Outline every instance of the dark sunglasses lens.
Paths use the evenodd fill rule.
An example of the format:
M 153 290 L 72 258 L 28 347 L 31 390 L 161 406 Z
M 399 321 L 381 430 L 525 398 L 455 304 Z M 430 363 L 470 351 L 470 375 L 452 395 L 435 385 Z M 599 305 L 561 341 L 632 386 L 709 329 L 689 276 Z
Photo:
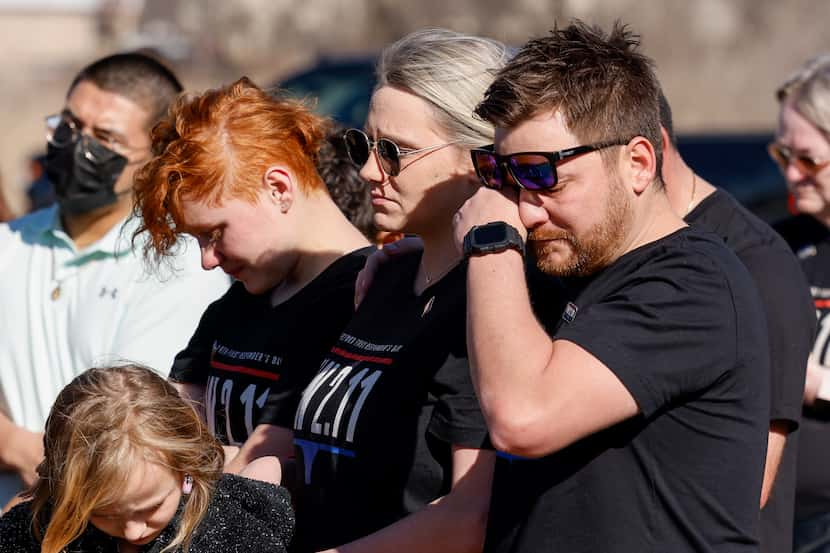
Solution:
M 503 180 L 498 162 L 493 154 L 489 152 L 481 150 L 473 150 L 472 156 L 474 167 L 484 187 L 495 189 L 501 189 L 503 185 Z
M 510 157 L 508 161 L 511 173 L 521 186 L 529 190 L 545 190 L 553 188 L 557 181 L 557 177 L 555 168 L 546 157 L 534 154 L 519 154 Z
M 368 136 L 360 130 L 354 129 L 349 129 L 344 135 L 344 139 L 346 146 L 347 153 L 352 162 L 361 167 L 366 164 L 369 158 L 371 148 L 370 147 Z
M 397 176 L 400 171 L 400 163 L 399 150 L 396 144 L 390 140 L 386 139 L 379 139 L 377 142 L 377 151 L 380 158 L 382 167 L 385 173 L 390 176 Z

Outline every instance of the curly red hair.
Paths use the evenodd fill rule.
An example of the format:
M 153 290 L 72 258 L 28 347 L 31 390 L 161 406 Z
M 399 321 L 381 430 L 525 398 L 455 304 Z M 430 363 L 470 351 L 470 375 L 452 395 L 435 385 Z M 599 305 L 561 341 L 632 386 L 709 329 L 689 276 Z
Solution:
M 171 254 L 181 232 L 183 199 L 207 202 L 212 205 L 220 205 L 223 198 L 232 197 L 255 202 L 265 169 L 276 163 L 287 166 L 294 174 L 302 191 L 326 190 L 315 168 L 318 152 L 325 138 L 329 125 L 327 120 L 312 113 L 308 107 L 299 101 L 271 96 L 251 82 L 246 76 L 234 83 L 196 95 L 182 94 L 172 105 L 167 115 L 151 131 L 153 158 L 136 173 L 134 186 L 135 200 L 134 214 L 142 221 L 134 237 L 146 231 L 150 238 L 144 245 L 145 256 L 159 259 Z

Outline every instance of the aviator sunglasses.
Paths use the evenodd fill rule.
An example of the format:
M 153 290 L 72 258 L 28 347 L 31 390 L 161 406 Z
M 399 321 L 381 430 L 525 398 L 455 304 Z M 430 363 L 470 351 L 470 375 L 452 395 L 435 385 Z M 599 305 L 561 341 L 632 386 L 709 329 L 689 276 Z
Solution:
M 400 162 L 401 158 L 442 148 L 457 143 L 457 141 L 435 145 L 418 149 L 411 149 L 399 147 L 395 142 L 386 138 L 381 138 L 376 141 L 371 140 L 366 133 L 358 129 L 349 129 L 343 135 L 348 156 L 358 167 L 364 166 L 370 157 L 372 150 L 376 150 L 384 173 L 389 176 L 398 176 L 401 170 Z
M 782 173 L 786 172 L 788 166 L 792 164 L 796 166 L 800 172 L 810 177 L 814 177 L 819 172 L 830 164 L 830 160 L 822 160 L 803 153 L 797 153 L 791 148 L 776 142 L 772 142 L 768 144 L 768 152 L 770 156 L 779 166 Z
M 542 191 L 552 189 L 558 182 L 556 164 L 576 156 L 614 146 L 626 145 L 630 140 L 618 140 L 574 147 L 554 152 L 521 152 L 505 155 L 496 154 L 492 145 L 485 147 L 471 150 L 472 161 L 476 172 L 480 180 L 485 187 L 500 190 L 507 184 L 505 172 L 509 172 L 513 182 L 521 188 L 532 191 Z

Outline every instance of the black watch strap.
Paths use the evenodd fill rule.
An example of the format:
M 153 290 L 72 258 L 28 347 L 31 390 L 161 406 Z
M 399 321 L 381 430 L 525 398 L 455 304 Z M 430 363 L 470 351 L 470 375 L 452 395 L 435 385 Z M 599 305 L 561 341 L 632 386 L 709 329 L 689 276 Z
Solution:
M 482 255 L 499 252 L 509 249 L 514 249 L 524 256 L 524 241 L 516 228 L 502 221 L 498 221 L 472 227 L 464 238 L 463 245 L 463 251 L 465 259 L 475 255 Z

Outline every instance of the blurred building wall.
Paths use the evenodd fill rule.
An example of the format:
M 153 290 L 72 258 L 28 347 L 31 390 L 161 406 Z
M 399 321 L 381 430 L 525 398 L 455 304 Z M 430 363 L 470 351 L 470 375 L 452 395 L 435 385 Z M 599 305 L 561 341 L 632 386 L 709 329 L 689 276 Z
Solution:
M 200 89 L 247 74 L 263 84 L 302 67 L 317 57 L 372 53 L 406 33 L 423 26 L 446 26 L 462 31 L 487 35 L 517 46 L 574 16 L 606 27 L 619 18 L 642 35 L 643 50 L 657 61 L 658 73 L 674 109 L 676 127 L 680 132 L 770 130 L 777 110 L 773 95 L 774 88 L 806 58 L 830 48 L 830 35 L 823 30 L 830 17 L 830 3 L 819 0 L 511 0 L 233 0 L 84 0 L 74 5 L 72 0 L 0 0 L 0 32 L 5 47 L 0 63 L 3 74 L 0 145 L 0 170 L 6 184 L 6 195 L 15 209 L 22 210 L 27 155 L 43 147 L 42 117 L 60 108 L 71 75 L 93 58 L 121 49 L 156 46 L 182 76 L 187 88 Z
M 42 117 L 61 108 L 66 85 L 56 86 L 56 80 L 71 66 L 88 57 L 97 45 L 95 22 L 89 11 L 53 10 L 46 13 L 31 8 L 0 11 L 0 36 L 3 42 L 3 52 L 0 58 L 0 73 L 4 85 L 0 89 L 0 127 L 4 130 L 0 135 L 0 170 L 5 184 L 4 193 L 12 209 L 20 213 L 23 207 L 20 186 L 28 167 L 26 159 L 29 154 L 43 147 Z

